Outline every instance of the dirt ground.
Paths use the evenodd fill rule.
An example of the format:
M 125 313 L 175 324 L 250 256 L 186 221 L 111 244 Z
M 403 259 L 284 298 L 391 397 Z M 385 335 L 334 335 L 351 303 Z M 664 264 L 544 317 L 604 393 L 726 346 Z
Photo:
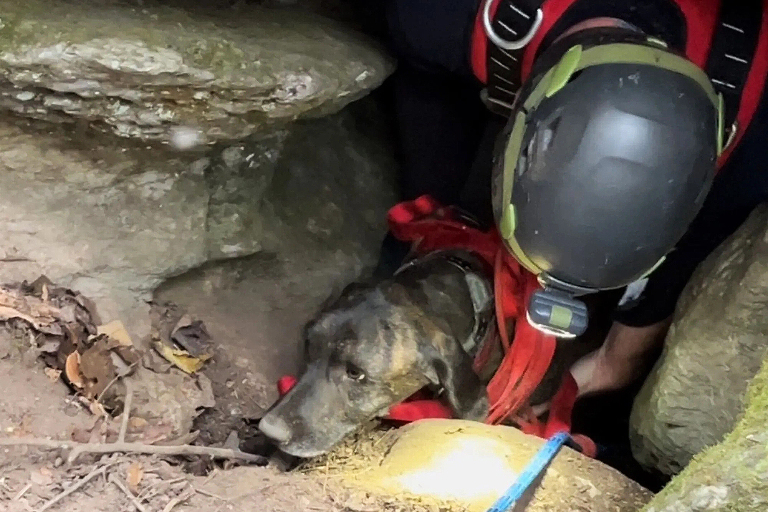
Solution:
M 0 327 L 0 447 L 0 511 L 113 511 L 165 512 L 185 510 L 291 512 L 298 510 L 326 512 L 336 511 L 415 510 L 398 502 L 344 489 L 326 479 L 295 473 L 282 473 L 271 467 L 260 467 L 201 456 L 128 455 L 122 454 L 84 455 L 69 463 L 67 449 L 15 446 L 14 440 L 31 438 L 48 440 L 101 442 L 114 437 L 115 426 L 121 423 L 116 411 L 112 422 L 97 419 L 88 408 L 88 402 L 78 399 L 60 375 L 28 349 L 35 341 L 28 331 Z M 255 421 L 249 424 L 246 418 L 257 418 L 276 396 L 274 381 L 281 375 L 297 371 L 301 327 L 340 278 L 321 269 L 329 267 L 311 259 L 291 262 L 259 256 L 210 266 L 181 277 L 159 290 L 156 298 L 164 303 L 164 312 L 172 316 L 187 313 L 202 319 L 215 347 L 215 354 L 202 370 L 210 381 L 217 404 L 195 420 L 195 445 L 222 446 L 228 435 L 235 429 L 243 447 L 250 431 L 255 430 Z
M 2 445 L 3 439 L 24 437 L 92 442 L 114 442 L 121 420 L 119 407 L 108 422 L 94 417 L 87 401 L 79 400 L 56 372 L 46 366 L 34 351 L 24 350 L 35 340 L 26 340 L 27 333 L 0 329 L 0 432 L 0 511 L 108 511 L 169 512 L 173 510 L 240 511 L 288 512 L 297 510 L 362 512 L 440 510 L 433 504 L 417 505 L 343 489 L 327 471 L 281 473 L 272 467 L 247 466 L 228 460 L 213 460 L 206 456 L 85 455 L 70 463 L 67 450 Z M 280 376 L 300 371 L 301 328 L 333 290 L 348 283 L 360 263 L 338 254 L 338 265 L 328 265 L 323 257 L 305 253 L 291 261 L 265 254 L 212 264 L 167 282 L 155 295 L 154 319 L 159 327 L 173 325 L 184 315 L 204 321 L 204 329 L 210 337 L 213 355 L 201 368 L 215 401 L 207 399 L 199 381 L 185 392 L 171 393 L 176 382 L 195 382 L 177 370 L 178 378 L 170 379 L 167 366 L 146 387 L 160 386 L 171 402 L 189 394 L 192 405 L 183 410 L 171 410 L 172 416 L 197 417 L 186 422 L 175 418 L 176 430 L 172 436 L 162 425 L 151 431 L 152 423 L 137 434 L 130 427 L 127 433 L 142 441 L 148 437 L 161 444 L 174 441 L 181 424 L 193 430 L 186 443 L 205 446 L 232 447 L 233 435 L 238 448 L 248 451 L 258 444 L 256 425 L 265 408 L 277 398 L 276 381 Z
M 14 448 L 4 450 L 0 457 L 0 503 L 6 512 L 25 512 L 43 510 L 74 512 L 120 512 L 127 511 L 168 512 L 172 511 L 241 512 L 288 512 L 305 511 L 330 512 L 405 511 L 404 505 L 360 493 L 347 491 L 321 479 L 282 473 L 269 469 L 243 466 L 225 470 L 218 469 L 205 476 L 192 476 L 176 462 L 145 456 L 106 455 L 71 467 L 64 465 L 55 455 Z M 84 482 L 70 494 L 64 495 L 65 491 Z

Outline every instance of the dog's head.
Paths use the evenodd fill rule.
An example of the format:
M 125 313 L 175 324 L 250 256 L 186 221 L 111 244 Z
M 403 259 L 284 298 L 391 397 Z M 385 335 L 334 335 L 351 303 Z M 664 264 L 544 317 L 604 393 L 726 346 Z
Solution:
M 391 406 L 403 400 L 426 385 L 432 384 L 443 389 L 445 398 L 457 417 L 476 420 L 483 420 L 489 410 L 485 386 L 473 371 L 471 358 L 460 345 L 461 337 L 469 333 L 473 321 L 471 301 L 457 276 L 421 274 L 417 273 L 372 285 L 349 285 L 336 300 L 305 327 L 306 370 L 294 387 L 267 412 L 260 422 L 260 430 L 275 442 L 282 451 L 298 457 L 312 457 L 326 452 L 367 421 L 387 414 Z

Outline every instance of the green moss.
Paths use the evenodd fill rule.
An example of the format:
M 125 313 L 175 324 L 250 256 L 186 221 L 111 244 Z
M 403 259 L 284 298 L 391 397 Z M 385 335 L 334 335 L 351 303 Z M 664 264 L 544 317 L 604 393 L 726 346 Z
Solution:
M 768 432 L 768 358 L 749 386 L 746 398 L 747 408 L 731 433 L 720 443 L 703 451 L 692 459 L 691 463 L 666 486 L 643 510 L 647 511 L 651 509 L 661 511 L 672 502 L 679 500 L 703 485 L 727 486 L 730 492 L 728 503 L 718 510 L 725 511 L 762 511 L 768 509 L 768 449 L 765 442 Z
M 144 9 L 62 0 L 0 0 L 0 18 L 4 24 L 0 31 L 0 51 L 10 51 L 30 45 L 42 47 L 58 43 L 81 43 L 100 38 L 117 38 L 144 42 L 148 47 L 173 49 L 183 56 L 187 64 L 210 70 L 218 76 L 231 75 L 261 79 L 268 84 L 275 70 L 291 69 L 289 58 L 298 56 L 313 61 L 311 65 L 326 69 L 336 67 L 341 71 L 349 62 L 383 62 L 379 47 L 366 38 L 338 29 L 335 23 L 311 13 L 294 12 L 289 18 L 282 13 L 256 7 L 243 12 L 220 13 L 208 10 L 190 11 L 159 5 Z

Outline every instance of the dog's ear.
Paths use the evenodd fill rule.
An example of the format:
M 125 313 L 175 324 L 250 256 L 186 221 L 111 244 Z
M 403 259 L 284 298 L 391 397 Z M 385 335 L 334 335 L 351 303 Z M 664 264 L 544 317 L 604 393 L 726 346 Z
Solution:
M 442 387 L 446 398 L 454 413 L 458 418 L 479 421 L 485 420 L 489 409 L 486 387 L 479 377 L 474 371 L 471 356 L 465 352 L 458 340 L 450 336 L 441 334 L 436 343 L 431 344 L 427 354 L 429 370 L 427 376 L 433 383 Z

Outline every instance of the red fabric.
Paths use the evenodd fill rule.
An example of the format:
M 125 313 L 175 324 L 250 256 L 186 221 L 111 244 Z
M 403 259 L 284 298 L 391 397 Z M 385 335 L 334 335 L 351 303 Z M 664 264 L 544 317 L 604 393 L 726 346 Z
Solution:
M 482 20 L 485 0 L 482 0 L 477 14 L 475 20 L 471 42 L 470 56 L 472 69 L 475 75 L 483 84 L 487 83 L 487 53 L 488 40 L 485 33 Z M 491 19 L 495 17 L 499 4 L 499 0 L 493 0 L 490 10 Z
M 704 68 L 710 51 L 715 31 L 717 27 L 718 15 L 720 8 L 721 0 L 675 0 L 686 21 L 687 36 L 685 53 L 688 58 L 699 67 Z
M 281 397 L 288 393 L 292 387 L 296 384 L 297 380 L 294 376 L 284 376 L 279 379 L 277 385 L 279 393 Z
M 686 45 L 686 56 L 693 62 L 701 67 L 705 65 L 712 42 L 721 0 L 675 0 L 685 17 L 687 34 Z M 548 0 L 542 5 L 543 17 L 543 22 L 537 34 L 528 45 L 525 50 L 521 67 L 521 80 L 525 80 L 530 72 L 541 43 L 552 27 L 576 0 Z

